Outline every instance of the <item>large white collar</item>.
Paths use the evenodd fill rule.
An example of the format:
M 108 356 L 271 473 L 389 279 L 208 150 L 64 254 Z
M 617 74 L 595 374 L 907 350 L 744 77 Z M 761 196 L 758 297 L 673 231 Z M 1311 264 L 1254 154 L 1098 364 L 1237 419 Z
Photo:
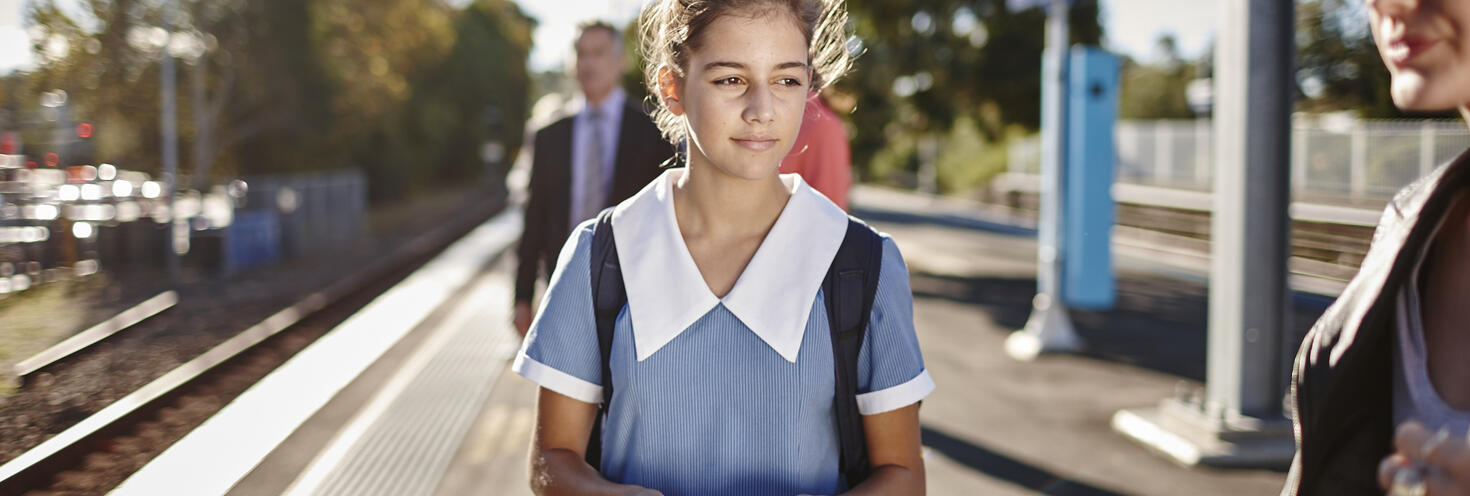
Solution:
M 720 303 L 788 362 L 795 363 L 816 293 L 847 231 L 847 216 L 841 209 L 794 174 L 780 176 L 793 195 L 731 291 L 722 299 L 716 297 L 704 281 L 685 244 L 675 217 L 672 186 L 683 175 L 683 169 L 671 169 L 614 209 L 612 221 L 632 322 L 637 361 L 646 360 Z

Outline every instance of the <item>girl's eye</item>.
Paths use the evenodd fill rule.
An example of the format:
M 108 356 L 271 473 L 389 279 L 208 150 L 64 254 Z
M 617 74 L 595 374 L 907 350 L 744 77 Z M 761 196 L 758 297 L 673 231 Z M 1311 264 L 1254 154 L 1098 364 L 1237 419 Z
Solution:
M 804 84 L 800 79 L 794 78 L 783 78 L 778 80 L 778 84 L 790 87 L 794 87 L 803 86 Z
M 714 81 L 713 85 L 714 84 L 718 86 L 731 86 L 741 84 L 741 80 L 737 77 L 732 76 Z

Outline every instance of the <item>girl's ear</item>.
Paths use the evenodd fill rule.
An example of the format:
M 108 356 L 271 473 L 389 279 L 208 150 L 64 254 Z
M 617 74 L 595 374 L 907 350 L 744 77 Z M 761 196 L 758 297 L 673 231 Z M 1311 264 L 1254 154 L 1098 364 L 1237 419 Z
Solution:
M 684 107 L 680 99 L 681 89 L 680 85 L 682 82 L 668 66 L 661 66 L 658 70 L 658 88 L 659 96 L 665 106 L 674 116 L 682 116 L 685 111 Z

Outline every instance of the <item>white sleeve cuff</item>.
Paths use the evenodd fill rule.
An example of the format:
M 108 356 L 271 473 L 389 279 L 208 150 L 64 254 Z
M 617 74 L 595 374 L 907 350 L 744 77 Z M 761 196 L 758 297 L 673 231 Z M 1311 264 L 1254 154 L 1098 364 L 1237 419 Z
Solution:
M 860 415 L 874 415 L 898 409 L 915 403 L 923 399 L 935 389 L 935 385 L 926 368 L 912 379 L 902 384 L 881 390 L 857 395 L 856 400 Z
M 555 368 L 536 361 L 525 354 L 521 352 L 513 362 L 512 370 L 529 380 L 543 387 L 569 397 L 586 403 L 599 404 L 603 401 L 603 387 L 576 377 Z

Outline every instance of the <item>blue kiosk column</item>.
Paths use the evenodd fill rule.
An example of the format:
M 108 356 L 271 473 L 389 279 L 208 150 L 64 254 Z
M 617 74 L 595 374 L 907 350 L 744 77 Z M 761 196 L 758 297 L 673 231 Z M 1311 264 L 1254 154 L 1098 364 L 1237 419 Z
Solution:
M 1118 110 L 1119 62 L 1117 56 L 1094 47 L 1073 47 L 1070 60 L 1068 140 L 1063 224 L 1062 299 L 1068 306 L 1085 309 L 1107 309 L 1113 306 L 1116 294 L 1112 259 L 1111 234 L 1115 219 L 1115 205 L 1112 193 L 1116 165 L 1115 131 Z
M 1065 132 L 1066 110 L 1065 86 L 1067 81 L 1066 56 L 1069 43 L 1069 2 L 1065 0 L 1049 0 L 1042 80 L 1042 111 L 1040 212 L 1038 238 L 1037 293 L 1033 299 L 1033 310 L 1024 328 L 1009 335 L 1005 345 L 1007 353 L 1015 359 L 1029 361 L 1046 352 L 1069 352 L 1082 350 L 1083 342 L 1076 334 L 1065 306 L 1061 299 L 1061 251 L 1063 195 L 1065 181 L 1062 164 L 1066 148 Z M 1011 7 L 1027 7 L 1045 0 L 1013 1 Z
M 1067 1 L 1053 0 L 1050 5 L 1043 79 L 1042 184 L 1038 247 L 1038 292 L 1033 300 L 1033 311 L 1024 328 L 1011 334 L 1006 341 L 1006 353 L 1019 360 L 1030 361 L 1042 354 L 1080 351 L 1084 346 L 1069 317 L 1068 308 L 1110 308 L 1114 295 L 1110 244 L 1114 205 L 1111 195 L 1115 157 L 1114 144 L 1118 65 L 1116 57 L 1097 49 L 1080 47 L 1067 52 Z

